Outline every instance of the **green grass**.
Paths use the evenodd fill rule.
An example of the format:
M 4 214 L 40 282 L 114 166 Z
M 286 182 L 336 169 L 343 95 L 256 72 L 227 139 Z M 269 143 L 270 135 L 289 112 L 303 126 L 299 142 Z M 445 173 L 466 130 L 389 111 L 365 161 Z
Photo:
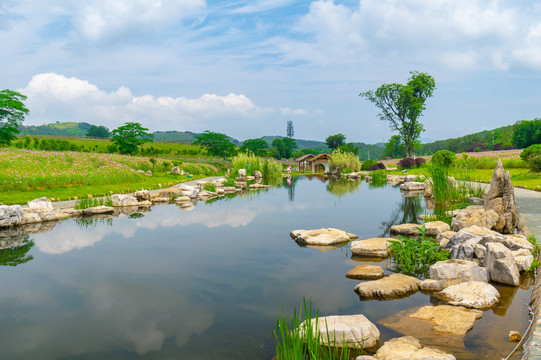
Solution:
M 75 207 L 73 208 L 78 209 L 85 209 L 93 207 L 102 206 L 107 206 L 111 207 L 112 205 L 112 201 L 110 197 L 106 195 L 105 197 L 101 198 L 85 198 L 77 201 Z
M 347 346 L 347 341 L 342 349 L 322 344 L 322 336 L 318 328 L 327 325 L 319 323 L 319 311 L 316 312 L 314 324 L 312 321 L 312 307 L 311 300 L 307 306 L 306 299 L 303 298 L 303 312 L 298 314 L 295 308 L 293 316 L 288 319 L 285 315 L 282 307 L 282 315 L 277 318 L 276 330 L 273 330 L 273 337 L 275 341 L 276 355 L 276 360 L 303 360 L 307 359 L 314 360 L 329 360 L 333 359 L 342 360 L 349 360 L 351 355 L 350 350 Z M 327 330 L 327 344 L 333 343 L 336 339 L 336 333 L 330 334 Z M 301 321 L 302 313 L 304 313 L 304 322 Z

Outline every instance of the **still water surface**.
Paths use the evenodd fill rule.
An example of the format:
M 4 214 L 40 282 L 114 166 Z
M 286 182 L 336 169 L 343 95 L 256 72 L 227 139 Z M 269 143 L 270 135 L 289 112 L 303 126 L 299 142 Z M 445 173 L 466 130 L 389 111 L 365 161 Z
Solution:
M 158 205 L 143 217 L 108 219 L 85 224 L 71 219 L 60 223 L 50 232 L 29 235 L 35 244 L 26 254 L 34 258 L 19 266 L 0 266 L 0 359 L 270 359 L 275 355 L 271 332 L 283 306 L 287 315 L 300 306 L 304 296 L 324 315 L 363 313 L 382 331 L 381 342 L 402 334 L 379 323 L 397 312 L 432 303 L 429 295 L 418 293 L 405 299 L 386 301 L 360 301 L 353 289 L 357 282 L 344 277 L 349 269 L 367 260 L 351 258 L 349 245 L 329 251 L 298 247 L 289 236 L 290 230 L 334 227 L 346 230 L 363 238 L 387 236 L 390 225 L 415 221 L 416 215 L 425 213 L 424 202 L 420 197 L 406 198 L 397 189 L 388 186 L 370 189 L 367 183 L 332 185 L 317 178 L 296 178 L 292 183 L 245 196 L 199 204 L 190 212 L 183 212 L 175 205 Z M 494 359 L 506 355 L 514 346 L 506 340 L 509 330 L 523 331 L 526 327 L 527 315 L 525 303 L 529 301 L 530 290 L 498 286 L 503 301 L 494 309 L 484 312 L 483 317 L 465 337 L 438 336 L 430 341 L 443 345 L 459 359 Z M 378 265 L 389 265 L 386 260 Z

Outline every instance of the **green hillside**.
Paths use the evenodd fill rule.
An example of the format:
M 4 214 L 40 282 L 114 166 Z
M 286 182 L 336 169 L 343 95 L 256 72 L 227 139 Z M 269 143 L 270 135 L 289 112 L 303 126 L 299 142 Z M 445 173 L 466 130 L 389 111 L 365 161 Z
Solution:
M 24 125 L 19 128 L 20 132 L 20 135 L 41 136 L 86 136 L 87 130 L 90 128 L 91 124 L 83 122 L 78 123 L 76 122 L 59 122 L 55 123 L 42 125 L 32 125 L 24 126 Z

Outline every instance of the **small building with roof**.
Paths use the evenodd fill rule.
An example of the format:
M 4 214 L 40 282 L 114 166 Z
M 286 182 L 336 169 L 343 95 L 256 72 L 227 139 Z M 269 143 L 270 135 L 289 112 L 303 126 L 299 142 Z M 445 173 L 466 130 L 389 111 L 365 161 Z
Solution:
M 309 162 L 311 171 L 316 173 L 319 172 L 330 172 L 329 161 L 331 157 L 327 153 L 323 153 L 316 156 L 307 161 Z
M 311 169 L 310 160 L 316 156 L 312 154 L 306 154 L 295 160 L 298 162 L 298 171 L 300 172 L 311 171 Z

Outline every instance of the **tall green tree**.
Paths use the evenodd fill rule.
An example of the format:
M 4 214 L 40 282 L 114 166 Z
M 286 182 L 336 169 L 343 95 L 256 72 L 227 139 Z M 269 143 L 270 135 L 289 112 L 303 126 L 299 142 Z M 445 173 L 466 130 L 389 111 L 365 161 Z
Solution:
M 381 111 L 379 115 L 380 119 L 390 123 L 390 127 L 393 131 L 397 131 L 402 138 L 404 143 L 407 157 L 411 157 L 415 155 L 415 149 L 419 142 L 420 135 L 424 128 L 419 119 L 425 109 L 425 101 L 432 96 L 435 89 L 435 81 L 432 76 L 426 73 L 416 71 L 412 71 L 409 79 L 406 85 L 396 83 L 384 84 L 374 91 L 361 92 L 359 95 L 374 103 Z
M 331 135 L 327 137 L 325 141 L 327 145 L 331 150 L 332 151 L 336 149 L 345 144 L 345 140 L 346 138 L 343 134 L 339 133 L 340 134 Z
M 236 150 L 235 145 L 229 141 L 229 137 L 224 134 L 207 130 L 201 134 L 197 135 L 193 144 L 201 146 L 205 148 L 210 155 L 215 156 L 227 157 L 235 154 Z
M 514 130 L 512 138 L 512 143 L 515 148 L 525 148 L 531 145 L 536 144 L 541 144 L 541 119 L 537 118 L 533 120 L 529 120 L 519 121 L 513 126 Z
M 86 135 L 86 136 L 90 137 L 107 138 L 110 136 L 109 130 L 106 126 L 101 126 L 91 125 L 89 129 L 87 130 Z
M 350 142 L 351 143 L 346 143 L 340 146 L 339 148 L 342 152 L 347 153 L 351 153 L 357 156 L 359 155 L 359 147 L 357 147 L 354 143 Z
M 398 135 L 393 135 L 390 140 L 386 143 L 385 144 L 385 148 L 382 154 L 383 157 L 390 157 L 394 159 L 399 158 L 401 158 L 405 156 L 405 150 L 404 145 L 402 141 L 402 138 Z
M 241 147 L 240 150 L 244 152 L 252 151 L 255 155 L 261 155 L 259 154 L 263 151 L 260 150 L 265 150 L 269 149 L 269 145 L 268 144 L 264 139 L 259 138 L 257 139 L 248 139 L 243 142 Z
M 293 153 L 298 147 L 296 140 L 288 137 L 282 139 L 283 143 L 284 143 L 285 149 L 284 157 L 288 159 L 292 157 L 293 155 Z
M 277 159 L 281 159 L 286 157 L 286 148 L 285 144 L 283 140 L 279 138 L 277 138 L 272 141 L 271 146 L 272 144 L 272 156 Z
M 15 134 L 19 133 L 19 128 L 24 120 L 29 111 L 22 102 L 28 98 L 18 92 L 7 89 L 0 91 L 0 145 L 9 145 L 14 138 L 15 140 Z
M 146 132 L 149 130 L 141 126 L 141 124 L 133 122 L 127 122 L 126 124 L 111 131 L 112 137 L 110 141 L 116 146 L 121 154 L 128 154 L 132 155 L 137 153 L 140 146 L 147 142 L 153 142 L 153 134 Z

